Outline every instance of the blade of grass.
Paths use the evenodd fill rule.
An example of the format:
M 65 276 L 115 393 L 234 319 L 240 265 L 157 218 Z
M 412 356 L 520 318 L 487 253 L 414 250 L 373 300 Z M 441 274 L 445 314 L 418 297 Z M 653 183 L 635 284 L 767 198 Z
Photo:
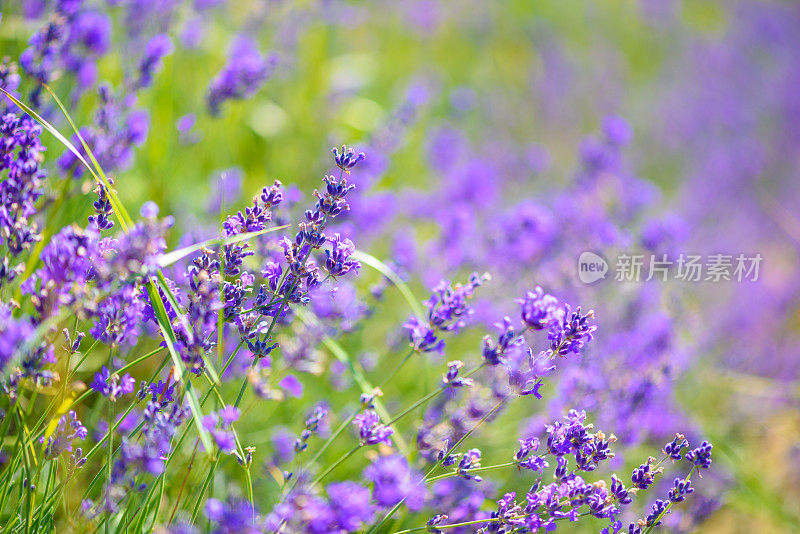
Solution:
M 167 314 L 165 306 L 158 293 L 155 282 L 151 280 L 148 286 L 148 293 L 161 330 L 174 364 L 176 381 L 180 382 L 183 378 L 186 370 L 182 360 L 175 348 L 175 334 Z M 186 395 L 188 399 L 199 437 L 205 449 L 206 454 L 212 454 L 214 450 L 210 436 L 202 424 L 203 415 L 196 395 L 192 388 L 191 380 L 188 376 L 185 381 L 186 387 Z
M 160 267 L 164 268 L 197 251 L 209 246 L 218 244 L 225 245 L 232 244 L 250 239 L 250 238 L 267 233 L 287 228 L 291 225 L 286 225 L 274 227 L 258 231 L 240 234 L 229 238 L 214 238 L 167 253 L 160 256 L 158 262 Z
M 105 178 L 101 178 L 78 150 L 69 140 L 47 121 L 39 115 L 32 109 L 1 87 L 0 90 L 15 104 L 26 113 L 32 117 L 38 122 L 51 134 L 71 152 L 72 152 L 90 173 L 98 184 L 103 184 L 108 188 L 110 188 Z M 120 222 L 121 226 L 126 232 L 129 216 L 127 221 L 124 216 L 115 194 L 110 189 L 109 193 L 111 197 L 112 207 L 116 216 Z M 60 106 L 64 112 L 66 116 L 66 111 Z
M 371 395 L 375 388 L 366 377 L 360 367 L 351 357 L 343 347 L 332 338 L 326 336 L 322 338 L 322 342 L 337 359 L 346 366 L 363 393 Z M 398 447 L 406 457 L 410 457 L 411 450 L 399 431 L 395 428 L 395 432 L 393 438 L 397 443 Z M 375 405 L 376 410 L 385 422 L 391 421 L 391 416 L 380 399 L 376 396 L 373 401 Z M 296 312 L 298 317 L 307 324 L 312 325 L 316 325 L 313 316 L 301 308 L 297 308 Z
M 88 145 L 63 104 L 58 97 L 47 84 L 43 84 L 44 87 L 52 97 L 72 128 L 75 134 L 80 141 L 84 149 L 92 162 L 104 185 L 107 190 L 112 206 L 119 220 L 121 225 L 126 232 L 126 225 L 133 226 L 133 221 L 124 206 L 119 200 L 114 189 L 94 155 L 91 149 Z
M 353 258 L 371 267 L 386 277 L 396 286 L 410 306 L 413 313 L 420 318 L 424 317 L 424 313 L 419 302 L 414 296 L 407 284 L 402 280 L 398 274 L 382 261 L 375 257 L 363 251 L 357 250 L 352 254 Z

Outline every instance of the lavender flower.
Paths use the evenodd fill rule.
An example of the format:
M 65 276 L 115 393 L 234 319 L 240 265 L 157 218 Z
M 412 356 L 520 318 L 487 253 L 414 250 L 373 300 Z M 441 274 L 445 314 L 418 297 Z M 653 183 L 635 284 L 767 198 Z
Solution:
M 138 78 L 134 84 L 138 89 L 152 85 L 154 73 L 159 69 L 163 58 L 173 52 L 174 46 L 170 38 L 166 35 L 155 35 L 147 44 L 138 65 Z
M 304 451 L 308 445 L 307 443 L 311 436 L 319 431 L 320 424 L 327 415 L 328 411 L 327 407 L 323 405 L 317 405 L 306 420 L 304 429 L 295 441 L 293 446 L 296 453 Z
M 483 348 L 482 352 L 485 360 L 489 365 L 497 365 L 501 363 L 508 352 L 513 348 L 515 349 L 521 347 L 524 343 L 524 338 L 517 334 L 509 317 L 505 317 L 502 323 L 495 323 L 495 326 L 500 332 L 496 342 L 488 335 L 483 338 Z
M 537 285 L 533 291 L 527 291 L 522 299 L 516 300 L 521 306 L 521 313 L 524 324 L 529 328 L 534 330 L 550 329 L 550 325 L 561 321 L 562 309 L 558 307 L 558 300 L 554 297 L 548 294 L 544 294 L 543 289 Z
M 108 230 L 114 226 L 114 222 L 107 217 L 113 212 L 113 209 L 105 187 L 101 184 L 98 184 L 96 191 L 99 197 L 99 199 L 93 203 L 96 214 L 91 216 L 88 218 L 89 222 L 93 224 L 95 229 L 99 231 Z
M 708 469 L 712 463 L 711 456 L 711 450 L 714 446 L 705 440 L 698 447 L 693 449 L 686 453 L 685 457 L 687 461 L 702 469 Z
M 691 486 L 691 480 L 679 478 L 675 478 L 673 486 L 669 491 L 669 498 L 671 503 L 678 503 L 684 501 L 687 495 L 693 492 L 695 490 Z
M 228 62 L 211 82 L 208 89 L 207 100 L 209 110 L 212 115 L 219 115 L 223 102 L 233 99 L 244 99 L 255 93 L 271 75 L 277 62 L 277 56 L 272 55 L 265 58 L 259 53 L 255 41 L 247 37 L 241 36 L 236 39 L 231 48 Z
M 572 352 L 579 355 L 586 342 L 593 339 L 593 333 L 597 327 L 588 323 L 594 316 L 594 312 L 590 311 L 584 315 L 579 306 L 575 312 L 570 313 L 569 306 L 565 306 L 563 323 L 553 325 L 548 333 L 548 338 L 551 342 L 551 350 L 556 354 L 560 356 L 566 355 Z
M 653 484 L 656 475 L 663 472 L 663 467 L 653 468 L 654 458 L 650 457 L 647 462 L 634 469 L 631 478 L 632 482 L 637 488 L 645 490 L 651 485 Z
M 90 333 L 95 339 L 114 346 L 118 346 L 122 344 L 134 344 L 143 318 L 143 312 L 144 306 L 139 298 L 135 286 L 131 284 L 124 284 L 118 289 L 113 291 L 111 295 L 101 301 L 96 307 L 93 327 L 90 329 Z
M 425 321 L 412 315 L 402 327 L 408 330 L 409 339 L 412 349 L 421 352 L 435 352 L 442 353 L 445 345 L 444 341 L 437 337 L 437 332 L 456 332 L 466 324 L 465 319 L 473 314 L 473 310 L 467 301 L 474 295 L 474 289 L 490 277 L 486 274 L 480 277 L 477 273 L 473 273 L 466 284 L 457 284 L 453 286 L 447 281 L 442 280 L 434 288 L 431 296 L 425 303 L 427 310 Z
M 256 534 L 264 531 L 262 523 L 258 518 L 253 506 L 246 500 L 229 497 L 225 502 L 214 498 L 209 499 L 205 505 L 205 513 L 207 517 L 215 526 L 214 532 L 218 534 Z
M 136 380 L 127 373 L 120 377 L 117 373 L 111 374 L 107 367 L 103 366 L 101 371 L 96 374 L 93 381 L 89 386 L 102 395 L 108 398 L 111 402 L 115 402 L 119 397 L 133 392 L 136 385 Z
M 88 431 L 78 419 L 76 413 L 71 410 L 69 412 L 61 416 L 53 433 L 48 436 L 42 436 L 39 442 L 43 443 L 47 442 L 44 453 L 47 458 L 55 458 L 59 456 L 64 452 L 73 452 L 72 443 L 77 439 L 84 440 L 88 435 Z
M 420 483 L 421 476 L 410 468 L 405 458 L 399 455 L 378 457 L 364 472 L 364 477 L 373 483 L 372 494 L 373 499 L 379 506 L 390 507 L 403 500 L 406 506 L 413 511 L 421 509 L 423 505 L 426 492 L 425 486 Z
M 676 434 L 676 437 L 670 442 L 666 444 L 662 451 L 666 455 L 670 457 L 673 461 L 682 459 L 681 453 L 682 449 L 688 446 L 688 442 L 682 434 Z
M 37 225 L 33 219 L 37 212 L 35 204 L 44 191 L 43 187 L 46 174 L 39 168 L 45 149 L 40 140 L 43 128 L 28 117 L 19 117 L 12 113 L 8 113 L 0 118 L 0 176 L 6 174 L 0 185 L 0 243 L 6 246 L 10 255 L 8 261 L 19 255 L 40 239 Z M 15 278 L 19 268 L 4 264 L 4 279 L 0 279 L 0 285 Z
M 325 270 L 333 277 L 338 277 L 346 274 L 351 271 L 357 274 L 361 264 L 357 261 L 349 258 L 355 251 L 355 246 L 349 239 L 343 238 L 337 232 L 326 240 L 331 244 L 331 250 L 325 250 L 326 258 L 324 266 Z
M 342 482 L 329 485 L 326 490 L 330 501 L 335 527 L 344 532 L 356 532 L 366 523 L 372 520 L 375 508 L 370 501 L 370 490 L 354 482 Z
M 382 424 L 380 416 L 373 410 L 369 409 L 361 413 L 356 415 L 352 423 L 358 427 L 362 445 L 373 445 L 381 443 L 388 445 L 392 443 L 390 437 L 394 432 L 391 428 Z
M 339 153 L 338 149 L 334 147 L 332 151 L 337 166 L 341 169 L 348 172 L 353 167 L 365 159 L 365 153 L 359 153 L 356 155 L 354 150 L 343 145 L 341 153 Z
M 481 450 L 474 448 L 461 455 L 457 468 L 458 475 L 466 480 L 472 480 L 476 482 L 480 482 L 483 480 L 480 476 L 470 473 L 470 469 L 474 469 L 480 467 L 481 463 Z
M 13 360 L 19 348 L 33 336 L 34 328 L 30 322 L 24 319 L 14 319 L 11 308 L 6 303 L 0 303 L 0 372 L 5 372 L 6 368 Z
M 236 449 L 236 442 L 235 437 L 231 429 L 232 424 L 240 418 L 240 411 L 232 405 L 227 405 L 217 412 L 204 416 L 202 423 L 204 428 L 210 433 L 218 447 L 225 452 L 230 452 Z
M 84 6 L 81 2 L 61 1 L 55 3 L 55 15 L 50 22 L 33 35 L 29 41 L 29 47 L 20 55 L 20 64 L 25 72 L 41 84 L 48 83 L 63 70 L 70 72 L 77 82 L 79 92 L 93 86 L 97 78 L 97 60 L 109 50 L 111 39 L 111 23 L 108 17 L 101 13 Z M 31 92 L 30 99 L 35 108 L 41 106 L 41 86 L 39 85 Z
M 448 369 L 442 380 L 443 387 L 453 388 L 468 387 L 474 383 L 473 379 L 466 377 L 459 377 L 459 370 L 463 367 L 464 363 L 457 360 L 453 361 L 447 363 Z
M 403 328 L 407 329 L 410 345 L 415 351 L 424 352 L 434 352 L 443 353 L 445 342 L 437 337 L 433 328 L 427 323 L 421 321 L 416 316 L 412 316 L 403 324 Z

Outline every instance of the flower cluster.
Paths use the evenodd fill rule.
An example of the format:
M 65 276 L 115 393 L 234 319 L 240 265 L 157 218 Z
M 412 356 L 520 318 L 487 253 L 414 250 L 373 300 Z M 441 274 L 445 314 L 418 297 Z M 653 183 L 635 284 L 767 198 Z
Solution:
M 69 412 L 61 416 L 56 427 L 50 436 L 42 436 L 39 442 L 46 443 L 44 450 L 45 456 L 49 458 L 55 458 L 66 452 L 73 452 L 73 443 L 76 439 L 81 440 L 85 439 L 88 435 L 88 430 L 81 422 L 74 411 L 70 410 Z
M 490 277 L 485 274 L 481 276 L 474 272 L 466 284 L 457 283 L 453 286 L 447 281 L 442 280 L 433 289 L 431 296 L 424 304 L 427 309 L 426 317 L 422 319 L 412 315 L 403 326 L 407 330 L 411 347 L 416 351 L 423 352 L 444 352 L 445 341 L 438 337 L 438 333 L 447 332 L 456 332 L 466 324 L 466 319 L 474 313 L 469 303 L 469 299 L 473 296 L 475 288 L 479 286 Z
M 576 175 L 566 181 L 518 179 L 543 173 L 551 161 L 545 149 L 514 140 L 494 121 L 520 112 L 501 102 L 486 114 L 475 91 L 420 74 L 390 114 L 355 93 L 374 76 L 368 59 L 349 54 L 324 63 L 331 91 L 322 101 L 332 116 L 363 133 L 370 157 L 347 146 L 332 149 L 329 170 L 304 211 L 299 189 L 261 182 L 250 204 L 236 208 L 242 190 L 260 178 L 251 162 L 223 160 L 249 152 L 231 132 L 201 132 L 207 121 L 186 107 L 196 100 L 195 79 L 186 79 L 186 97 L 163 104 L 159 71 L 199 77 L 204 69 L 187 68 L 181 47 L 191 48 L 198 64 L 212 62 L 225 2 L 36 0 L 11 9 L 15 29 L 3 38 L 22 53 L 18 66 L 5 57 L 0 63 L 0 87 L 27 101 L 53 130 L 72 125 L 44 101 L 44 91 L 66 92 L 80 132 L 59 158 L 45 162 L 42 125 L 0 103 L 0 381 L 6 402 L 0 409 L 0 513 L 11 530 L 104 529 L 234 532 L 328 533 L 402 531 L 528 533 L 593 518 L 604 520 L 603 534 L 619 534 L 639 491 L 658 489 L 660 496 L 627 530 L 629 534 L 649 534 L 703 487 L 693 476 L 711 467 L 711 443 L 694 446 L 680 433 L 653 456 L 630 466 L 614 448 L 618 439 L 587 422 L 586 408 L 603 428 L 622 426 L 625 445 L 664 443 L 665 421 L 679 420 L 670 384 L 689 365 L 680 349 L 687 338 L 656 284 L 623 292 L 607 283 L 587 289 L 568 278 L 579 252 L 639 246 L 656 253 L 687 233 L 680 217 L 655 216 L 656 188 L 629 173 L 622 155 L 634 129 L 614 115 L 580 146 Z M 298 34 L 326 35 L 364 23 L 372 7 L 323 4 L 289 9 L 252 10 L 219 71 L 199 84 L 211 116 L 256 94 L 282 63 L 272 99 L 282 95 Z M 301 117 L 293 107 L 262 100 L 245 109 L 243 131 L 257 135 L 271 169 L 300 174 L 293 152 L 266 141 Z M 410 136 L 414 126 L 441 108 L 451 114 L 428 138 L 424 193 L 389 177 L 390 156 L 419 143 Z M 191 172 L 230 164 L 206 200 L 176 195 Z M 463 28 L 455 13 L 429 1 L 424 13 L 406 13 L 416 31 L 449 16 L 448 27 Z M 506 419 L 519 414 L 530 417 L 514 451 L 495 465 L 495 445 L 518 435 Z M 149 194 L 185 217 L 161 217 L 154 201 L 128 213 L 125 196 L 134 189 L 142 201 Z M 553 382 L 543 413 L 567 415 L 543 428 L 537 408 L 546 377 Z M 481 5 L 471 34 L 481 38 L 499 8 Z M 222 139 L 238 149 L 211 151 L 190 166 L 180 159 Z M 422 373 L 420 353 L 444 353 L 450 356 L 440 369 Z M 598 335 L 593 312 L 565 304 L 600 302 L 606 324 Z M 471 142 L 458 122 L 472 113 L 485 121 Z M 478 268 L 491 270 L 495 284 L 475 272 L 460 284 L 446 278 Z M 173 155 L 181 171 L 174 184 L 154 181 L 170 174 Z M 414 311 L 392 310 L 396 289 Z M 433 288 L 423 304 L 414 295 L 420 281 Z M 601 475 L 612 459 L 627 476 Z M 474 330 L 493 323 L 497 331 L 480 339 Z M 317 101 L 295 91 L 316 117 Z M 545 45 L 542 58 L 553 73 L 551 49 Z M 786 89 L 770 77 L 771 97 Z M 782 227 L 792 228 L 791 218 L 776 210 Z M 18 40 L 28 23 L 39 31 Z M 125 31 L 111 35 L 117 20 L 125 21 Z M 301 47 L 315 53 L 318 36 Z M 775 145 L 793 147 L 793 133 Z M 764 20 L 768 35 L 782 27 Z M 399 182 L 402 193 L 379 189 Z M 490 424 L 494 439 L 479 441 Z M 98 84 L 101 72 L 117 82 Z M 144 147 L 151 128 L 159 137 Z M 265 27 L 258 40 L 244 36 Z M 360 123 L 350 115 L 370 110 Z M 407 9 L 391 5 L 386 16 Z M 775 41 L 796 43 L 783 33 Z
M 362 445 L 374 445 L 382 443 L 389 445 L 393 444 L 390 437 L 393 433 L 393 429 L 381 423 L 381 419 L 377 412 L 371 409 L 367 409 L 362 413 L 357 414 L 352 423 L 357 426 Z
M 311 436 L 319 431 L 320 424 L 326 416 L 328 412 L 327 408 L 321 405 L 317 405 L 310 416 L 306 420 L 304 429 L 294 443 L 294 449 L 296 453 L 304 451 L 308 445 L 307 443 Z
M 20 64 L 26 73 L 40 84 L 50 83 L 62 69 L 73 75 L 77 83 L 77 90 L 82 91 L 94 85 L 97 80 L 97 60 L 109 51 L 111 40 L 111 21 L 106 15 L 83 5 L 82 1 L 60 0 L 55 3 L 55 12 L 49 22 L 31 37 L 28 48 L 20 55 Z M 40 106 L 41 85 L 31 92 L 30 99 L 35 106 Z
M 235 436 L 230 429 L 233 423 L 239 419 L 240 415 L 240 411 L 233 406 L 228 405 L 216 412 L 208 415 L 204 417 L 202 423 L 205 429 L 210 433 L 219 449 L 226 452 L 234 450 L 236 446 Z
M 256 92 L 266 81 L 271 75 L 277 63 L 277 56 L 271 55 L 265 58 L 259 52 L 256 44 L 252 39 L 243 36 L 236 39 L 231 47 L 228 62 L 211 82 L 208 89 L 207 104 L 212 115 L 219 115 L 223 102 L 233 99 L 244 99 Z
M 114 403 L 119 397 L 133 392 L 136 385 L 136 380 L 127 373 L 120 377 L 117 373 L 111 374 L 107 367 L 103 366 L 101 371 L 95 375 L 94 380 L 90 387 Z
M 35 205 L 44 191 L 43 187 L 46 174 L 40 167 L 45 149 L 40 140 L 43 128 L 28 117 L 20 117 L 12 113 L 7 113 L 0 118 L 0 209 L 0 243 L 6 247 L 9 253 L 4 257 L 0 266 L 0 286 L 13 281 L 19 274 L 23 266 L 10 264 L 16 258 L 40 239 L 38 228 L 34 218 L 37 212 Z

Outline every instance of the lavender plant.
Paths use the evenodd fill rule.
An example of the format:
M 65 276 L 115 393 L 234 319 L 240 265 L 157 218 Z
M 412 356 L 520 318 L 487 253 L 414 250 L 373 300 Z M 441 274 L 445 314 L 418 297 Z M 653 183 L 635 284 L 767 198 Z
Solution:
M 566 278 L 565 265 L 583 249 L 618 250 L 631 244 L 656 253 L 680 237 L 682 222 L 648 217 L 656 188 L 632 174 L 622 154 L 632 135 L 628 123 L 612 115 L 580 147 L 578 168 L 567 184 L 535 189 L 538 199 L 519 198 L 514 164 L 541 170 L 547 157 L 539 146 L 481 147 L 462 133 L 457 117 L 477 104 L 468 90 L 449 95 L 456 119 L 430 134 L 426 163 L 441 179 L 431 191 L 382 192 L 390 156 L 404 157 L 405 136 L 439 90 L 430 78 L 411 84 L 398 105 L 365 144 L 367 155 L 349 147 L 333 148 L 330 168 L 307 203 L 297 188 L 264 179 L 248 205 L 239 205 L 242 178 L 224 173 L 197 219 L 163 216 L 154 202 L 144 203 L 136 218 L 124 191 L 125 172 L 136 166 L 152 124 L 162 120 L 143 105 L 177 42 L 202 46 L 200 17 L 225 2 L 115 2 L 107 10 L 98 3 L 57 1 L 18 59 L 0 65 L 3 93 L 0 158 L 0 367 L 3 389 L 0 452 L 0 515 L 7 531 L 312 532 L 534 532 L 551 530 L 650 533 L 704 485 L 697 478 L 711 466 L 711 444 L 682 436 L 699 434 L 675 401 L 671 381 L 689 367 L 680 357 L 682 326 L 664 308 L 665 292 L 651 285 L 624 292 L 608 288 L 592 292 Z M 258 92 L 287 58 L 260 51 L 257 41 L 246 36 L 259 21 L 257 12 L 203 86 L 203 104 L 215 121 Z M 113 83 L 99 83 L 98 59 L 109 52 L 111 19 L 125 15 L 130 67 Z M 336 24 L 358 24 L 360 11 L 334 7 L 313 14 Z M 194 114 L 177 121 L 187 149 L 197 142 Z M 76 128 L 69 114 L 80 105 L 91 108 L 87 126 Z M 669 439 L 660 454 L 638 458 L 641 451 Z M 637 494 L 652 488 L 658 498 L 648 507 Z M 419 301 L 419 280 L 431 287 L 429 300 Z M 618 431 L 620 437 L 596 429 L 588 420 Z M 66 107 L 54 96 L 63 89 L 72 101 Z M 295 32 L 311 24 L 309 15 L 296 22 Z M 434 23 L 414 18 L 420 32 Z M 174 33 L 177 20 L 185 26 L 179 39 Z M 79 205 L 79 216 L 62 207 Z

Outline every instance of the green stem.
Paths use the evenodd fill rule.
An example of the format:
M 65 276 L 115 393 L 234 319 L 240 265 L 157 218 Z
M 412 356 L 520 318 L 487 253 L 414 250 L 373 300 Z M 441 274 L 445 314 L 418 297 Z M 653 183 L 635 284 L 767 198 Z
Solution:
M 504 401 L 500 401 L 466 433 L 449 449 L 448 454 L 452 453 L 462 443 L 499 408 L 503 405 Z M 381 521 L 374 526 L 369 531 L 369 533 L 377 532 L 380 527 L 394 515 L 403 503 L 405 499 L 401 499 L 381 520 Z M 430 480 L 429 477 L 441 463 L 436 462 L 429 471 L 428 471 L 420 482 L 422 484 Z M 477 371 L 480 367 L 472 371 Z
M 219 464 L 221 459 L 221 455 L 217 455 L 217 457 L 212 465 L 204 482 L 197 497 L 193 511 L 191 517 L 191 523 L 194 524 L 199 510 L 200 504 L 204 501 L 203 497 L 209 486 L 214 477 L 214 474 Z
M 646 527 L 642 534 L 649 534 L 659 523 L 662 519 L 670 510 L 673 504 L 671 501 L 665 508 L 655 519 L 652 524 Z M 697 468 L 694 464 L 693 466 L 687 475 L 685 480 L 690 480 L 692 475 Z
M 509 463 L 500 464 L 489 466 L 485 466 L 473 468 L 465 470 L 466 473 L 469 474 L 476 472 L 484 471 L 508 467 L 518 465 L 518 462 L 507 462 Z M 426 482 L 433 482 L 439 480 L 456 476 L 460 476 L 458 471 L 453 471 L 447 473 L 426 479 Z
M 361 443 L 351 449 L 330 466 L 312 482 L 311 486 L 312 488 L 319 484 L 324 478 L 332 472 L 340 465 L 358 451 L 362 447 Z

